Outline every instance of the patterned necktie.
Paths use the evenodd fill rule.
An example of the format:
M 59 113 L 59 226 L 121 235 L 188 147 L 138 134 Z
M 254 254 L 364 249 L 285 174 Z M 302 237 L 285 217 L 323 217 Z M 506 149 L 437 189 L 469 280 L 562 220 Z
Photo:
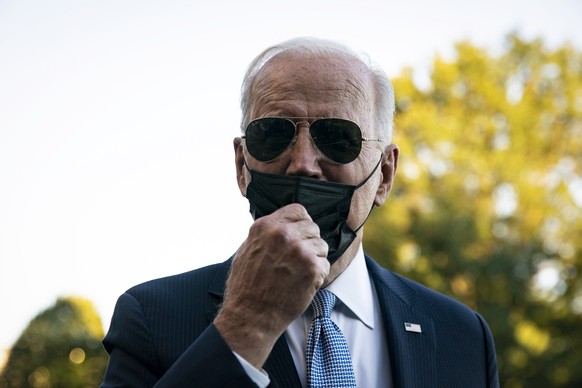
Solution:
M 314 316 L 308 336 L 306 354 L 308 388 L 356 387 L 356 382 L 349 351 L 346 339 L 340 329 L 330 318 L 331 313 L 336 301 L 336 296 L 328 290 L 320 290 L 315 296 L 311 304 Z

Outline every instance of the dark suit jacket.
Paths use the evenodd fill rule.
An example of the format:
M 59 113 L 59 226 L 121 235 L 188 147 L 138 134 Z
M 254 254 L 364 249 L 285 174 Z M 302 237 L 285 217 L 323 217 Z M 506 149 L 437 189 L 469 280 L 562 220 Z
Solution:
M 222 300 L 222 296 L 231 260 L 182 274 L 151 281 L 130 289 L 119 298 L 113 316 L 110 329 L 103 342 L 111 357 L 102 387 L 253 387 L 254 385 L 212 323 Z M 367 266 L 378 296 L 384 321 L 394 387 L 460 387 L 465 388 L 498 387 L 497 365 L 493 340 L 487 324 L 481 316 L 460 303 L 401 276 L 382 268 L 370 258 L 366 257 Z M 277 342 L 264 367 L 269 375 L 272 387 L 301 387 L 284 335 Z M 406 331 L 404 322 L 419 324 L 423 333 Z

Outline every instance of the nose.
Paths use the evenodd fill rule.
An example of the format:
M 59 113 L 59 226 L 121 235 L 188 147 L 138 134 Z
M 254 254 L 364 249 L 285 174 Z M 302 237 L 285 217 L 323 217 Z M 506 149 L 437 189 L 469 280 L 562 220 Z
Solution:
M 320 153 L 311 139 L 309 132 L 308 125 L 306 124 L 299 124 L 298 123 L 295 142 L 291 146 L 289 155 L 290 159 L 286 172 L 287 175 L 304 176 L 317 179 L 321 179 L 322 173 L 319 163 L 320 157 Z

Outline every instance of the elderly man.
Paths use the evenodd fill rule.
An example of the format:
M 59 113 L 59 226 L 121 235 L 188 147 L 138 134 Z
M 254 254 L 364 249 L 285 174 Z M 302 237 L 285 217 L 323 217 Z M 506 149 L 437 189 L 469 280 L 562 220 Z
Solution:
M 242 87 L 242 135 L 233 141 L 239 190 L 249 201 L 254 222 L 247 237 L 233 257 L 224 263 L 135 286 L 120 297 L 104 344 L 111 356 L 103 386 L 288 387 L 498 387 L 497 367 L 493 339 L 485 321 L 478 314 L 459 303 L 380 267 L 362 251 L 363 226 L 373 207 L 383 205 L 391 190 L 398 162 L 399 148 L 391 142 L 394 105 L 392 85 L 382 71 L 340 44 L 314 39 L 296 39 L 267 49 L 251 63 Z

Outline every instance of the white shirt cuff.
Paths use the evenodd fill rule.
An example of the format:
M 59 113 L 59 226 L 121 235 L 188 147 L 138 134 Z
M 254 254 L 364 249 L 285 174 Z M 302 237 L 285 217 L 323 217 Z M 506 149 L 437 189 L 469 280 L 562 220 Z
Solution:
M 259 388 L 266 388 L 270 383 L 270 379 L 267 373 L 263 369 L 259 370 L 252 365 L 245 359 L 237 353 L 233 351 L 233 353 L 237 358 L 248 376 Z

